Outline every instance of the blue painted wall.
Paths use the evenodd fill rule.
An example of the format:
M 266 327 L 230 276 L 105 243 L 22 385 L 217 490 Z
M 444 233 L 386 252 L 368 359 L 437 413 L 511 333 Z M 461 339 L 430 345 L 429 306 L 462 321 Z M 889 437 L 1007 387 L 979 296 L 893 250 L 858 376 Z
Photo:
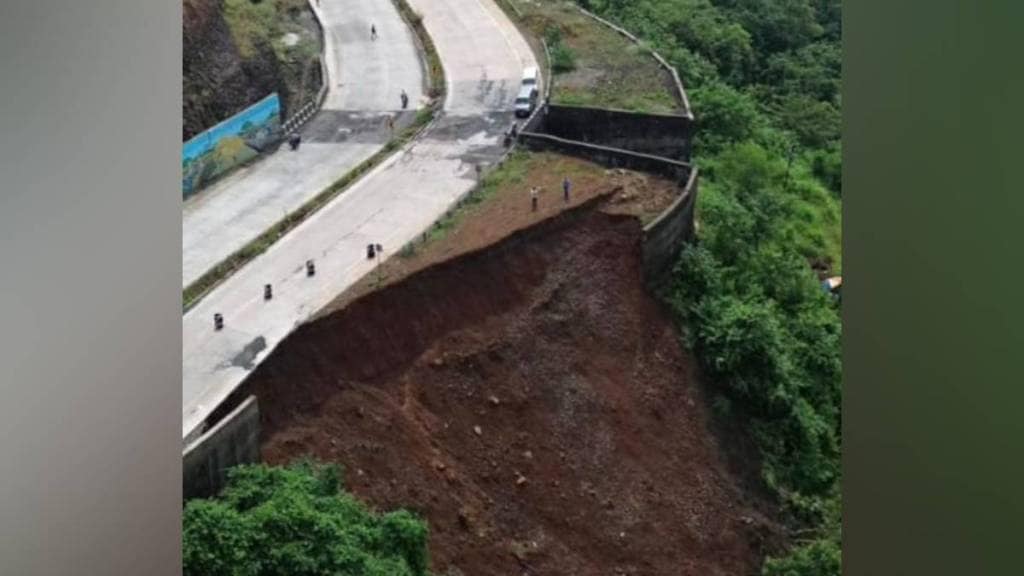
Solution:
M 267 146 L 277 141 L 280 136 L 280 101 L 278 95 L 274 93 L 224 121 L 197 135 L 183 144 L 182 160 L 183 174 L 182 188 L 184 197 L 188 197 L 218 175 L 256 156 Z

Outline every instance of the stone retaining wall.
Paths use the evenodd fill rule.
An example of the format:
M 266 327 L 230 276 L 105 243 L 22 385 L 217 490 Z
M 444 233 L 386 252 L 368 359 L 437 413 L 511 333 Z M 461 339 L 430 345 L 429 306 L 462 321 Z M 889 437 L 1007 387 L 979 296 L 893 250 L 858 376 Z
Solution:
M 216 494 L 225 485 L 227 469 L 240 464 L 259 462 L 259 412 L 255 396 L 250 396 L 194 442 L 185 449 L 183 457 L 183 495 L 185 499 L 209 497 Z
M 643 262 L 646 282 L 650 285 L 659 285 L 669 277 L 676 259 L 684 244 L 692 240 L 695 235 L 694 212 L 698 190 L 698 170 L 694 167 L 683 185 L 679 197 L 657 218 L 644 227 Z

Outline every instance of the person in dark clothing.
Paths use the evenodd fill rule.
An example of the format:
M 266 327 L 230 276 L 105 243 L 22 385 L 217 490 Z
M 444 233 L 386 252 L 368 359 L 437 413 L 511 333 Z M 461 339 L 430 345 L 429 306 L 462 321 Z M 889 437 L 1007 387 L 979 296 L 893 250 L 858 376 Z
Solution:
M 404 89 L 403 89 L 400 96 L 402 105 L 402 109 L 406 109 L 408 105 L 408 96 Z
M 563 191 L 564 203 L 568 203 L 570 199 L 570 180 L 566 176 L 563 181 Z
M 531 198 L 531 202 L 532 212 L 536 212 L 538 208 L 538 191 L 537 187 L 532 187 L 530 192 Z
M 376 40 L 377 36 L 377 32 L 374 24 L 371 24 L 371 41 L 372 41 Z

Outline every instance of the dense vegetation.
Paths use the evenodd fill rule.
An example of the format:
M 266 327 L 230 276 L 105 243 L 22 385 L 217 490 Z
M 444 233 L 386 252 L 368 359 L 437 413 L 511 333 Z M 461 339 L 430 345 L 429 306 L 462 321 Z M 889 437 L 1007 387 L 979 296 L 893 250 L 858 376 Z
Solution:
M 427 526 L 406 510 L 379 515 L 373 513 L 342 489 L 338 467 L 299 463 L 289 467 L 239 466 L 230 471 L 228 484 L 218 499 L 192 500 L 185 505 L 183 523 L 183 571 L 186 576 L 306 576 L 333 574 L 355 574 L 382 576 L 422 576 L 427 574 Z
M 702 170 L 699 204 L 699 241 L 682 252 L 670 298 L 720 393 L 714 407 L 749 420 L 762 452 L 764 478 L 811 536 L 800 540 L 787 557 L 765 561 L 765 575 L 823 575 L 840 573 L 841 328 L 838 305 L 820 289 L 812 264 L 838 273 L 841 266 L 840 227 L 841 163 L 840 125 L 841 11 L 840 0 L 589 0 L 580 3 L 643 37 L 676 66 L 684 79 L 700 128 L 695 144 L 696 161 Z

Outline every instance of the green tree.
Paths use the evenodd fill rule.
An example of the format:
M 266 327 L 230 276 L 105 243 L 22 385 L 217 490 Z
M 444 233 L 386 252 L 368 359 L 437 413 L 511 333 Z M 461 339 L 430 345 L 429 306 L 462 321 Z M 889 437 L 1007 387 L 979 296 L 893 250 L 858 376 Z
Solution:
M 719 4 L 727 9 L 738 22 L 750 33 L 755 45 L 761 53 L 767 54 L 800 47 L 809 43 L 825 33 L 816 18 L 817 14 L 809 0 L 720 0 Z
M 428 532 L 425 523 L 404 510 L 377 516 L 340 488 L 340 470 L 333 466 L 300 463 L 287 467 L 274 467 L 263 465 L 239 466 L 230 471 L 227 485 L 218 498 L 191 500 L 185 504 L 183 523 L 183 572 L 189 576 L 313 576 L 340 574 L 355 574 L 387 576 L 426 576 L 428 561 L 426 544 Z
M 728 145 L 739 143 L 749 139 L 754 135 L 759 119 L 756 102 L 746 94 L 724 83 L 716 82 L 707 84 L 691 92 L 694 99 L 700 103 L 698 145 L 704 153 L 713 153 Z
M 814 151 L 811 155 L 811 165 L 814 176 L 818 178 L 825 186 L 841 195 L 842 181 L 842 161 L 841 144 L 838 142 L 828 149 L 818 150 Z
M 796 134 L 801 144 L 808 148 L 815 149 L 825 148 L 839 140 L 841 132 L 841 115 L 838 109 L 830 103 L 817 100 L 813 98 L 798 94 L 782 97 L 774 107 L 774 112 L 782 127 Z
M 760 81 L 770 86 L 777 92 L 790 95 L 800 95 L 817 100 L 835 103 L 840 90 L 841 52 L 838 44 L 830 42 L 817 42 L 802 47 L 796 50 L 772 54 L 767 59 Z
M 768 559 L 765 563 L 762 574 L 766 576 L 838 576 L 841 572 L 841 552 L 839 543 L 833 539 L 823 538 L 795 548 L 788 556 L 778 559 Z

